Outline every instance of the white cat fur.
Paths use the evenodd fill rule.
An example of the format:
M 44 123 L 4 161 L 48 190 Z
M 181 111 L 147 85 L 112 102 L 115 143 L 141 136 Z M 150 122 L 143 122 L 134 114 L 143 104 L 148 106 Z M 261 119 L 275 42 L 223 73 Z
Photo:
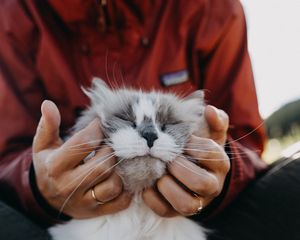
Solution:
M 156 179 L 165 174 L 166 163 L 172 161 L 176 156 L 182 152 L 178 139 L 174 138 L 161 130 L 157 123 L 153 125 L 158 134 L 158 138 L 154 143 L 153 147 L 149 148 L 145 139 L 140 136 L 132 127 L 128 126 L 123 127 L 110 134 L 111 145 L 118 157 L 124 159 L 134 159 L 119 165 L 116 170 L 122 178 L 125 185 L 125 189 L 132 191 L 135 195 L 129 207 L 124 210 L 114 214 L 89 219 L 79 220 L 74 219 L 69 222 L 51 227 L 49 231 L 54 240 L 173 240 L 206 240 L 205 231 L 200 225 L 185 217 L 181 216 L 170 218 L 163 218 L 157 215 L 142 202 L 140 195 L 142 188 L 147 187 L 154 184 Z M 173 113 L 174 117 L 189 124 L 189 136 L 193 133 L 205 137 L 207 134 L 207 126 L 203 114 L 204 105 L 203 100 L 203 94 L 198 91 L 183 100 L 172 94 L 164 94 L 155 92 L 145 93 L 127 89 L 113 90 L 110 89 L 100 80 L 95 79 L 91 91 L 84 91 L 91 99 L 91 107 L 85 111 L 75 126 L 75 131 L 82 129 L 96 117 L 99 117 L 104 125 L 112 113 L 123 107 L 122 104 L 131 99 L 133 95 L 138 99 L 132 107 L 135 117 L 135 125 L 141 125 L 145 116 L 155 122 L 156 112 L 162 102 L 172 105 Z M 137 183 L 140 177 L 147 176 L 149 181 Z M 158 146 L 163 146 L 168 150 L 163 150 Z M 137 148 L 132 148 L 133 145 L 137 145 Z M 130 151 L 123 150 L 127 147 Z M 152 156 L 147 158 L 147 153 Z

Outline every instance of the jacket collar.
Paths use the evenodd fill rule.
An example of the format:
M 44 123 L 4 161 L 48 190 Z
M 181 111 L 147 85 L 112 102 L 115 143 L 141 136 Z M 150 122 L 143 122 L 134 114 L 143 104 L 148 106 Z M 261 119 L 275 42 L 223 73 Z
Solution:
M 92 14 L 96 14 L 96 1 L 94 0 L 48 0 L 50 4 L 58 15 L 59 15 L 64 22 L 69 23 L 76 22 L 80 22 L 86 20 Z
M 64 22 L 69 23 L 89 21 L 100 14 L 98 10 L 101 4 L 107 4 L 108 9 L 118 9 L 115 11 L 120 11 L 128 15 L 128 11 L 132 13 L 129 15 L 134 15 L 137 20 L 141 22 L 147 17 L 150 9 L 151 12 L 152 7 L 150 3 L 152 1 L 142 0 L 144 1 L 136 0 L 126 0 L 122 1 L 104 0 L 48 0 L 50 4 L 58 15 L 59 15 Z

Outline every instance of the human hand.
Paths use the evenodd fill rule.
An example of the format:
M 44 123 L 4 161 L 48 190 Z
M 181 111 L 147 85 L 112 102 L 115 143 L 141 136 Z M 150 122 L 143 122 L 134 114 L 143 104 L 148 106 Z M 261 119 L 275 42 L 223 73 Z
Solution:
M 41 107 L 42 115 L 33 142 L 33 163 L 35 171 L 37 185 L 40 192 L 49 204 L 56 209 L 74 218 L 89 218 L 107 214 L 111 214 L 126 208 L 130 204 L 131 196 L 127 193 L 122 191 L 122 182 L 119 176 L 113 171 L 113 167 L 116 161 L 111 149 L 107 147 L 100 148 L 92 158 L 82 164 L 83 160 L 98 147 L 103 138 L 99 121 L 95 119 L 87 127 L 75 134 L 69 139 L 63 143 L 59 136 L 60 115 L 59 111 L 54 103 L 50 101 L 44 101 Z M 94 189 L 95 197 L 104 204 L 99 204 L 93 197 L 90 189 Z
M 163 176 L 157 183 L 157 190 L 152 188 L 146 189 L 143 193 L 144 202 L 157 214 L 164 217 L 170 217 L 178 215 L 188 216 L 197 213 L 200 208 L 206 206 L 216 197 L 221 193 L 226 176 L 230 169 L 230 161 L 224 149 L 229 122 L 227 114 L 223 111 L 211 106 L 207 106 L 205 110 L 205 115 L 210 131 L 210 138 L 203 138 L 196 136 L 192 136 L 185 149 L 185 155 L 179 156 L 169 165 L 168 169 L 170 174 Z

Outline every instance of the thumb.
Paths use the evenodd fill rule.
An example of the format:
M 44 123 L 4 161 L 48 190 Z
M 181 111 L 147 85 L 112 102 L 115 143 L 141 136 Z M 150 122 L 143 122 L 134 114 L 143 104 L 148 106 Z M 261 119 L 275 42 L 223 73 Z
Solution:
M 42 115 L 34 138 L 32 147 L 33 149 L 33 153 L 36 153 L 47 148 L 59 145 L 61 141 L 59 137 L 59 129 L 61 118 L 59 111 L 57 107 L 52 101 L 46 100 L 42 103 L 41 107 L 41 111 Z
M 210 132 L 210 138 L 222 145 L 224 145 L 226 140 L 228 127 L 229 125 L 229 119 L 227 114 L 222 110 L 210 105 L 207 105 L 205 109 L 205 114 L 206 120 L 208 124 Z

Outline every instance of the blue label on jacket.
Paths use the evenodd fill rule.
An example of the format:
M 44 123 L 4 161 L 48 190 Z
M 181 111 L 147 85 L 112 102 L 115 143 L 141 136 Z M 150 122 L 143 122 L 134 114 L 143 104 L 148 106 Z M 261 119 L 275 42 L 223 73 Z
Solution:
M 177 72 L 168 73 L 163 75 L 162 74 L 160 78 L 162 85 L 166 86 L 170 86 L 182 83 L 188 80 L 188 71 L 186 70 L 175 71 Z

